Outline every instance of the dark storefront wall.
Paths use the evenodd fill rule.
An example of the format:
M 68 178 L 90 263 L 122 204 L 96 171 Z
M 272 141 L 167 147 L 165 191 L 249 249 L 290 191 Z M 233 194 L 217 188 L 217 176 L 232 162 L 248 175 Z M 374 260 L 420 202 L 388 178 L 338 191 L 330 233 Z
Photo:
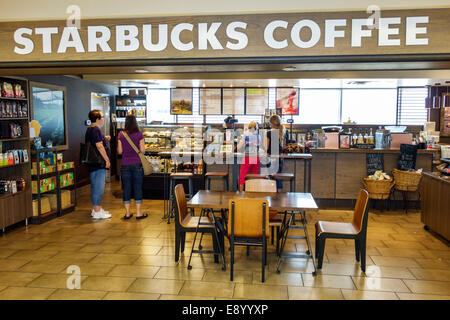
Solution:
M 84 142 L 84 135 L 86 128 L 85 122 L 88 118 L 88 114 L 91 109 L 91 92 L 108 94 L 113 98 L 118 92 L 118 87 L 107 85 L 66 76 L 27 76 L 27 80 L 61 86 L 65 86 L 67 90 L 66 104 L 69 147 L 64 153 L 64 161 L 74 161 L 77 167 L 77 176 L 78 186 L 89 184 L 89 176 L 87 168 L 79 165 L 79 158 L 80 142 Z

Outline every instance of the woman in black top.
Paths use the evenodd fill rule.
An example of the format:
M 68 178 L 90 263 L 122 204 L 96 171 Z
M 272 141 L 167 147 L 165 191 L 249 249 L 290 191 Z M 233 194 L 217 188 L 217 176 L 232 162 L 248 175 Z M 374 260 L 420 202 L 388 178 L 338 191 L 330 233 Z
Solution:
M 105 166 L 98 165 L 94 166 L 90 165 L 88 168 L 90 174 L 91 188 L 91 201 L 93 205 L 91 216 L 95 219 L 106 219 L 111 217 L 108 211 L 103 210 L 101 206 L 101 201 L 104 193 L 106 169 L 109 169 L 111 165 L 110 160 L 111 154 L 107 143 L 110 139 L 110 136 L 104 136 L 99 128 L 104 124 L 104 115 L 98 110 L 93 110 L 89 112 L 89 120 L 91 121 L 91 125 L 87 128 L 85 136 L 85 143 L 90 142 L 92 146 L 96 146 L 99 152 L 105 161 Z
M 281 155 L 282 151 L 286 146 L 288 138 L 288 133 L 284 126 L 281 124 L 281 120 L 278 115 L 274 115 L 270 117 L 269 121 L 271 129 L 267 133 L 267 154 L 270 156 L 277 151 L 272 149 L 278 147 L 278 154 L 276 155 Z M 281 173 L 283 168 L 283 159 L 279 158 L 272 157 L 270 163 L 270 170 L 271 174 Z M 277 188 L 282 190 L 282 182 L 277 180 Z M 278 168 L 274 167 L 274 166 L 278 165 Z M 278 141 L 274 140 L 278 138 Z

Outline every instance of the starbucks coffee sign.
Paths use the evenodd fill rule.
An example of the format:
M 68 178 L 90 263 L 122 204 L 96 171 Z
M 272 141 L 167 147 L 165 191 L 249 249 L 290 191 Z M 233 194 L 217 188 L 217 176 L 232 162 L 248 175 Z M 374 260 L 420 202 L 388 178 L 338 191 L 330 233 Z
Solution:
M 265 14 L 179 17 L 159 17 L 131 19 L 116 19 L 82 20 L 79 28 L 69 25 L 64 21 L 0 23 L 0 40 L 3 44 L 3 48 L 0 52 L 0 62 L 87 60 L 104 60 L 202 58 L 313 56 L 366 55 L 389 54 L 421 54 L 450 53 L 450 22 L 448 18 L 450 9 L 426 9 L 428 10 L 382 11 L 375 17 L 363 12 Z

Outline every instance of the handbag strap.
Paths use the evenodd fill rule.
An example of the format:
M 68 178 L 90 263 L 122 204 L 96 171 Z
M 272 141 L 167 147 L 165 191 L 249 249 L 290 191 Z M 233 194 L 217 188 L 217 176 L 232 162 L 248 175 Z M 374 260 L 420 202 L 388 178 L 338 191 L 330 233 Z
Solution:
M 122 133 L 125 138 L 133 149 L 138 155 L 141 153 L 134 143 L 133 142 L 125 131 L 122 131 Z

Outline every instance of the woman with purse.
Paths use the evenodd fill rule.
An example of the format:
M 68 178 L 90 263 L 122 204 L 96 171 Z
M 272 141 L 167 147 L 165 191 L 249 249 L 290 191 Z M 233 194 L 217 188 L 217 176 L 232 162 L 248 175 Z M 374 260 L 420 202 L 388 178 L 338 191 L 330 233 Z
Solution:
M 143 194 L 142 189 L 144 172 L 143 167 L 139 153 L 143 154 L 145 151 L 144 137 L 138 126 L 135 115 L 127 115 L 125 121 L 125 129 L 119 134 L 117 150 L 118 154 L 122 154 L 121 173 L 123 192 L 123 202 L 125 207 L 126 213 L 123 219 L 128 220 L 134 215 L 130 213 L 130 206 L 132 194 L 136 205 L 136 219 L 143 219 L 149 216 L 146 214 L 142 214 L 141 210 Z
M 91 200 L 93 207 L 91 214 L 92 218 L 97 219 L 106 219 L 111 218 L 111 215 L 101 207 L 101 203 L 104 191 L 106 169 L 109 169 L 111 165 L 110 162 L 111 153 L 107 143 L 110 139 L 110 136 L 104 136 L 99 128 L 104 124 L 104 117 L 101 111 L 97 110 L 90 111 L 88 116 L 91 123 L 89 127 L 87 128 L 85 136 L 85 143 L 89 142 L 91 146 L 97 149 L 100 156 L 98 156 L 102 163 L 88 165 L 88 169 L 90 174 L 91 190 Z

